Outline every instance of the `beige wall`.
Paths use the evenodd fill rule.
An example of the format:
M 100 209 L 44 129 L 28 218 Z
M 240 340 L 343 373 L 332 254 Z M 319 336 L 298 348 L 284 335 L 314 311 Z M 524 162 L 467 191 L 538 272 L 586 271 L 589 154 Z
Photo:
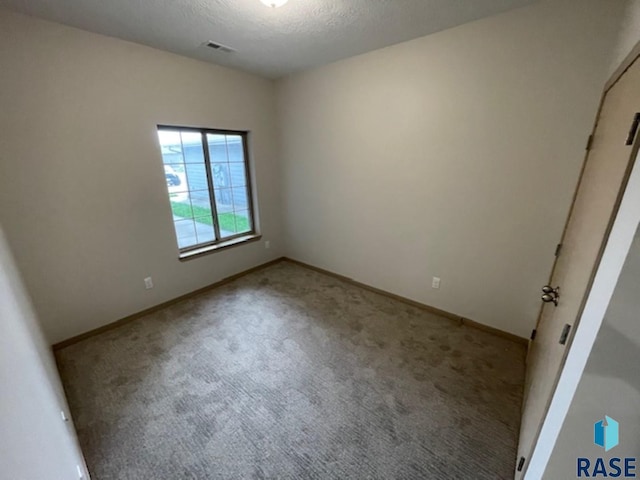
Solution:
M 615 49 L 614 50 L 613 60 L 609 71 L 613 72 L 617 69 L 626 57 L 640 40 L 640 0 L 627 0 L 622 24 Z
M 291 257 L 524 337 L 532 330 L 539 308 L 539 289 L 547 281 L 583 159 L 586 140 L 592 127 L 624 4 L 607 0 L 583 0 L 578 9 L 572 0 L 546 0 L 524 8 L 286 78 L 278 83 L 281 147 L 283 160 L 286 251 Z M 443 278 L 440 291 L 430 288 L 433 275 Z
M 276 155 L 274 85 L 271 81 L 134 44 L 0 10 L 0 217 L 49 341 L 55 342 L 89 330 L 170 299 L 281 255 L 279 173 Z M 157 123 L 250 130 L 261 229 L 265 239 L 272 241 L 268 251 L 261 241 L 186 262 L 179 261 L 156 132 Z M 144 290 L 143 277 L 153 276 L 155 289 Z
M 279 83 L 279 118 L 275 113 L 274 85 L 270 81 L 137 45 L 0 10 L 0 217 L 49 340 L 54 343 L 165 301 L 286 253 L 296 258 L 522 336 L 527 336 L 538 311 L 538 289 L 546 280 L 583 156 L 583 145 L 591 128 L 622 4 L 593 0 L 578 10 L 570 0 L 546 0 L 528 7 L 290 77 Z M 186 262 L 178 261 L 155 130 L 158 123 L 251 130 L 261 229 L 271 248 L 255 243 Z M 279 163 L 276 124 L 279 119 L 283 163 Z M 156 288 L 145 291 L 142 278 L 153 275 Z M 431 276 L 442 276 L 442 289 L 431 290 Z M 287 244 L 280 224 L 284 209 Z
M 72 424 L 63 420 L 61 412 L 69 413 L 51 353 L 43 337 L 28 298 L 25 292 L 0 227 L 0 316 L 2 327 L 0 342 L 0 478 L 7 479 L 49 480 L 54 479 L 78 479 L 78 465 L 86 478 L 86 471 Z

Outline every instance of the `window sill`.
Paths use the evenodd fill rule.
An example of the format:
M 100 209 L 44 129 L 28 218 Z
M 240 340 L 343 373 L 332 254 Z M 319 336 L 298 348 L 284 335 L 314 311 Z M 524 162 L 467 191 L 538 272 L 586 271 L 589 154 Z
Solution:
M 259 234 L 249 234 L 244 236 L 235 238 L 212 245 L 180 253 L 179 256 L 179 260 L 182 261 L 190 260 L 194 258 L 213 253 L 240 245 L 260 240 L 263 237 Z

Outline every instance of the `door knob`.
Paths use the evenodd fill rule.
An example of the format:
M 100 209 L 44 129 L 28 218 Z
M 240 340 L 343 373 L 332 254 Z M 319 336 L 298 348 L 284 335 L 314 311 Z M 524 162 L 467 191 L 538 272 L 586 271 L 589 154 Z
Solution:
M 553 288 L 553 287 L 549 285 L 545 285 L 547 286 L 542 287 L 542 292 L 545 294 L 552 294 L 558 296 L 559 296 L 559 293 L 560 287 Z
M 556 307 L 558 304 L 558 296 L 555 295 L 551 293 L 545 293 L 547 294 L 543 294 L 541 298 L 543 302 L 548 303 L 553 303 Z
M 542 288 L 543 294 L 541 298 L 543 302 L 548 303 L 552 303 L 556 306 L 558 305 L 559 293 L 560 287 L 553 288 L 552 286 L 547 285 Z

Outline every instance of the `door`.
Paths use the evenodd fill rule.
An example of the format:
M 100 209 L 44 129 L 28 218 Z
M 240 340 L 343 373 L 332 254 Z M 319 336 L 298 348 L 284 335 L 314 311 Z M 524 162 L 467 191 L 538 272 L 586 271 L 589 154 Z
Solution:
M 636 119 L 636 113 L 640 111 L 640 61 L 636 60 L 624 74 L 605 93 L 577 190 L 553 270 L 543 306 L 527 361 L 527 375 L 515 478 L 521 478 L 526 472 L 527 464 L 549 405 L 562 366 L 566 351 L 577 326 L 577 321 L 596 268 L 630 170 L 635 132 L 640 116 Z

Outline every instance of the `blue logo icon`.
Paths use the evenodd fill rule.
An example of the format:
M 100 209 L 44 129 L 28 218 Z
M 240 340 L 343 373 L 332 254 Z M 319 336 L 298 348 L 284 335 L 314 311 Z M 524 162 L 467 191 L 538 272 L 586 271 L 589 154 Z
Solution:
M 615 447 L 619 444 L 619 423 L 611 417 L 605 415 L 605 419 L 597 422 L 594 425 L 594 443 L 608 451 Z

